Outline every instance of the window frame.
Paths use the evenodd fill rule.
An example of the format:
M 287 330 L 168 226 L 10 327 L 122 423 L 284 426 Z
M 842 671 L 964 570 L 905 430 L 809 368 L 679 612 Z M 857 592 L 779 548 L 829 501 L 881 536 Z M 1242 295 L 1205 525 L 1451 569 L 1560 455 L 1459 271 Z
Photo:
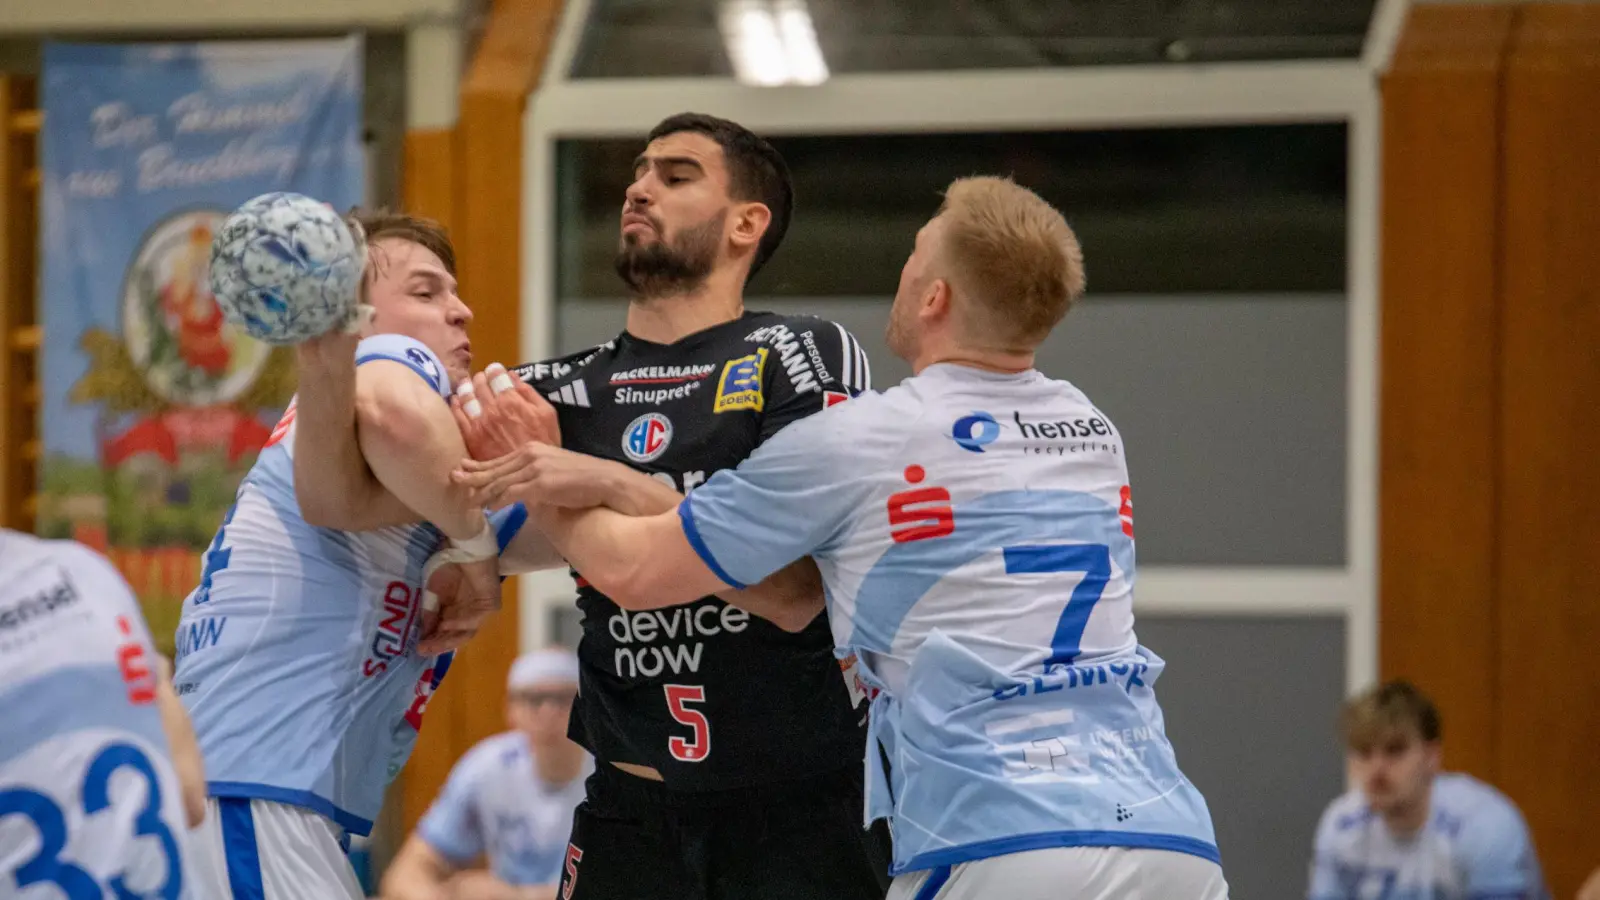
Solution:
M 1407 0 L 1379 0 L 1362 59 L 1030 70 L 971 70 L 946 73 L 880 73 L 838 76 L 817 87 L 753 88 L 725 78 L 569 79 L 590 0 L 569 0 L 540 86 L 530 98 L 524 118 L 524 145 L 521 348 L 526 359 L 545 358 L 553 352 L 556 321 L 556 147 L 558 140 L 641 136 L 662 117 L 685 110 L 703 110 L 732 118 L 765 135 L 853 135 L 943 132 L 984 132 L 1337 122 L 1347 124 L 1348 171 L 1345 565 L 1341 566 L 1147 566 L 1138 572 L 1137 609 L 1142 613 L 1201 617 L 1344 616 L 1346 627 L 1346 684 L 1353 691 L 1377 678 L 1378 201 L 1381 124 L 1377 82 L 1404 17 Z M 543 644 L 550 605 L 571 602 L 565 574 L 521 579 L 525 644 Z

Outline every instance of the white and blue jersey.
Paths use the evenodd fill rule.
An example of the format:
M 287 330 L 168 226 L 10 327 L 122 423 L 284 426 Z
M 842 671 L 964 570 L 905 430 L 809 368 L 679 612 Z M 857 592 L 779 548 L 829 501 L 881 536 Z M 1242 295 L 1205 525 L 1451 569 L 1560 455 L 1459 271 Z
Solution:
M 456 866 L 467 866 L 480 855 L 487 855 L 493 876 L 508 884 L 524 886 L 555 885 L 559 880 L 566 857 L 574 810 L 585 797 L 584 783 L 593 766 L 587 759 L 581 773 L 565 785 L 547 785 L 538 777 L 534 756 L 523 733 L 512 731 L 493 736 L 475 745 L 455 766 L 442 792 L 416 827 L 418 835 L 432 848 Z
M 0 790 L 0 897 L 55 898 L 141 897 L 174 900 L 195 896 L 184 853 L 186 829 L 179 785 L 157 703 L 157 655 L 132 592 L 108 562 L 81 545 L 0 531 Z
M 718 473 L 679 505 L 687 537 L 708 565 L 732 586 L 754 583 L 801 556 L 811 555 L 821 570 L 838 654 L 855 656 L 873 699 L 868 764 L 867 818 L 888 817 L 894 829 L 894 874 L 1047 847 L 1111 846 L 1171 850 L 1219 860 L 1206 802 L 1177 766 L 1152 689 L 1165 664 L 1136 641 L 1133 626 L 1134 547 L 1130 496 L 1122 440 L 1110 422 L 1073 386 L 1032 371 L 1007 376 L 941 363 L 883 393 L 864 395 L 787 427 L 735 470 Z
M 448 670 L 450 654 L 427 658 L 416 652 L 422 600 L 421 572 L 428 557 L 443 544 L 442 533 L 428 523 L 353 533 L 311 526 L 301 516 L 293 484 L 294 408 L 292 404 L 238 489 L 236 500 L 204 557 L 201 582 L 185 601 L 177 635 L 176 684 L 192 718 L 206 763 L 209 793 L 215 797 L 271 800 L 314 810 L 354 835 L 369 833 L 388 784 L 410 755 L 427 701 Z M 388 359 L 408 366 L 443 398 L 450 396 L 450 380 L 438 358 L 420 342 L 400 335 L 378 335 L 359 342 L 356 364 Z M 497 516 L 502 548 L 526 516 L 520 506 Z
M 1398 840 L 1357 789 L 1338 798 L 1326 809 L 1317 830 L 1309 893 L 1310 900 L 1542 900 L 1547 897 L 1537 856 L 1527 826 L 1514 804 L 1496 789 L 1465 774 L 1441 774 L 1433 781 L 1428 821 L 1418 833 Z

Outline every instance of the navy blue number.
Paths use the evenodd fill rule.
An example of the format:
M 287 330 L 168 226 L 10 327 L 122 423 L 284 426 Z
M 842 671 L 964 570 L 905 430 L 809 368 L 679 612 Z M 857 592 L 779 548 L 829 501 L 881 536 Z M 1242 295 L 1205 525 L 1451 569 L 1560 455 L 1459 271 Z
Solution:
M 41 845 L 37 853 L 14 872 L 15 883 L 20 890 L 39 883 L 53 884 L 70 900 L 99 900 L 104 895 L 93 877 L 77 866 L 62 861 L 58 858 L 66 844 L 67 832 L 63 813 L 51 798 L 38 792 L 25 789 L 12 789 L 0 793 L 0 818 L 15 814 L 29 817 L 39 834 Z
M 1071 664 L 1080 653 L 1082 638 L 1094 606 L 1099 600 L 1111 575 L 1110 547 L 1102 544 L 1076 544 L 1072 545 L 1044 545 L 1007 547 L 1003 551 L 1007 574 L 1084 572 L 1084 576 L 1072 593 L 1059 621 L 1052 643 L 1052 654 L 1046 664 Z
M 132 745 L 119 743 L 108 746 L 89 765 L 82 788 L 84 812 L 90 816 L 110 806 L 109 781 L 116 771 L 127 766 L 140 774 L 145 779 L 147 803 L 135 820 L 135 837 L 150 836 L 159 840 L 166 862 L 167 873 L 160 891 L 153 895 L 136 893 L 127 888 L 122 875 L 113 876 L 109 886 L 117 900 L 177 900 L 182 891 L 183 879 L 179 848 L 175 837 L 161 817 L 161 796 L 159 780 L 147 756 Z M 79 867 L 58 859 L 67 842 L 66 823 L 61 809 L 50 797 L 30 789 L 13 789 L 0 793 L 0 817 L 15 814 L 27 816 L 40 834 L 41 847 L 36 855 L 13 873 L 19 889 L 39 882 L 57 885 L 68 900 L 102 900 L 104 891 L 91 875 Z
M 206 554 L 201 581 L 194 601 L 197 606 L 209 601 L 213 579 L 216 573 L 228 567 L 231 559 L 231 548 L 223 548 L 226 528 L 231 522 L 237 510 L 237 502 L 229 509 Z
M 86 774 L 83 789 L 84 811 L 91 815 L 110 806 L 109 783 L 114 772 L 124 767 L 131 768 L 143 776 L 146 786 L 146 805 L 135 820 L 135 836 L 155 836 L 160 843 L 166 860 L 167 870 L 163 885 L 157 896 L 164 900 L 177 900 L 182 890 L 183 880 L 177 841 L 161 817 L 160 803 L 161 797 L 159 781 L 149 760 L 139 749 L 127 744 L 113 744 L 102 751 L 90 765 Z M 118 900 L 142 900 L 144 896 L 126 889 L 123 877 L 118 875 L 109 883 Z

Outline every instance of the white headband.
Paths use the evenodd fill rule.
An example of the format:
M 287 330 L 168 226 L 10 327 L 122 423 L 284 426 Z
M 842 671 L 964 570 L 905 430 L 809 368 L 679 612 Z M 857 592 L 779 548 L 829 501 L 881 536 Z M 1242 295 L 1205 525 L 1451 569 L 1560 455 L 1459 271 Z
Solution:
M 508 679 L 508 690 L 522 690 L 549 683 L 577 683 L 579 679 L 579 670 L 577 658 L 572 652 L 562 649 L 547 649 L 527 653 L 518 657 L 512 665 Z

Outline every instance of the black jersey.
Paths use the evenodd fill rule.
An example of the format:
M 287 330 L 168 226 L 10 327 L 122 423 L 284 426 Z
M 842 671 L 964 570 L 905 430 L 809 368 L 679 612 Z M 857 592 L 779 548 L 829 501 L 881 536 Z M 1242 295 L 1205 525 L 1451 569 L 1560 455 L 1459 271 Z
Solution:
M 575 573 L 582 616 L 581 683 L 568 734 L 602 761 L 654 766 L 672 789 L 703 791 L 765 784 L 861 763 L 864 713 L 841 673 L 824 615 L 800 633 L 789 633 L 711 596 L 689 605 L 650 611 L 624 612 Z M 558 413 L 565 448 L 623 462 L 688 493 L 720 469 L 733 468 L 785 425 L 866 390 L 870 380 L 866 355 L 843 326 L 812 317 L 750 313 L 665 346 L 624 334 L 609 343 L 557 360 L 518 367 L 516 373 L 551 401 Z

